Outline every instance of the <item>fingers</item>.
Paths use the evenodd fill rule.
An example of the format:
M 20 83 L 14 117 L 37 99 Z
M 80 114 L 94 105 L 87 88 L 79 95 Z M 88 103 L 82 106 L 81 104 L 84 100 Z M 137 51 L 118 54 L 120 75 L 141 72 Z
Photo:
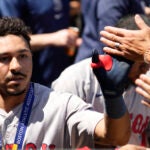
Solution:
M 150 28 L 148 26 L 141 17 L 140 15 L 135 15 L 135 21 L 137 25 L 139 28 L 139 29 Z
M 103 48 L 104 52 L 111 54 L 118 55 L 119 56 L 123 56 L 124 52 L 122 51 L 123 47 L 124 46 L 119 43 L 120 42 L 115 42 L 110 40 L 103 37 L 99 40 L 102 42 L 108 46 L 109 47 L 105 47 Z
M 124 36 L 125 33 L 126 35 L 126 29 L 123 29 L 115 27 L 109 26 L 107 26 L 103 29 L 106 31 L 113 34 L 113 35 L 120 36 Z
M 101 37 L 100 40 L 101 42 L 110 47 L 116 49 L 120 49 L 120 51 L 122 46 L 121 43 L 121 38 L 114 35 L 105 31 L 103 31 L 102 30 L 101 35 L 105 37 Z
M 120 28 L 108 26 L 106 26 L 103 31 L 100 32 L 100 34 L 101 36 L 109 39 L 115 41 L 119 42 L 120 39 L 127 38 L 131 38 L 135 37 L 134 38 L 138 36 L 141 36 L 141 32 L 138 32 L 141 30 L 132 30 Z M 149 28 L 142 19 L 140 22 L 138 19 L 138 23 L 140 27 L 146 29 L 144 28 L 148 29 L 149 29 Z
M 139 78 L 141 81 L 143 85 L 144 82 L 144 86 L 147 85 L 146 88 L 148 88 L 149 86 L 149 91 L 150 89 L 150 76 L 143 74 L 141 74 Z M 137 85 L 142 86 L 141 84 L 137 82 Z M 147 86 L 148 86 L 148 87 L 147 87 Z
M 104 52 L 110 54 L 119 56 L 123 56 L 125 54 L 123 52 L 116 49 L 115 49 L 108 47 L 104 47 L 103 50 Z
M 100 34 L 102 37 L 103 38 L 104 36 L 104 38 L 109 40 L 112 41 L 119 42 L 120 41 L 120 37 L 106 31 L 101 31 Z M 99 39 L 102 40 L 104 39 Z
M 150 107 L 150 100 L 149 102 L 144 100 L 141 100 L 141 103 L 146 106 L 149 107 Z
M 114 48 L 115 48 L 115 42 L 108 39 L 102 37 L 100 40 L 102 42 L 108 46 Z
M 147 99 L 150 99 L 150 77 L 147 76 L 143 74 L 144 75 L 140 75 L 140 78 L 135 81 L 135 84 L 139 87 L 136 88 L 136 92 L 143 96 Z
M 124 56 L 124 52 L 120 49 L 123 49 L 122 45 L 120 43 L 117 48 L 116 45 L 117 44 L 119 43 L 115 42 L 114 42 L 105 38 L 104 39 L 103 37 L 99 40 L 108 46 L 110 47 L 104 47 L 103 50 L 104 52 L 110 54 L 120 56 Z
M 146 91 L 139 87 L 137 87 L 136 90 L 137 93 L 141 95 L 146 99 L 150 99 L 150 94 L 146 92 Z

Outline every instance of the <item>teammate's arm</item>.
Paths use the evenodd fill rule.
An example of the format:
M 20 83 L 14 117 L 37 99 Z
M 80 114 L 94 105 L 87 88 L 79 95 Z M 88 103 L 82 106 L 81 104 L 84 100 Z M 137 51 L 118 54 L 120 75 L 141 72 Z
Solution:
M 92 59 L 92 63 L 91 65 L 93 69 L 93 71 L 97 78 L 101 86 L 102 90 L 105 100 L 105 111 L 104 120 L 101 120 L 97 125 L 95 129 L 95 142 L 101 144 L 106 144 L 108 143 L 115 146 L 116 145 L 124 145 L 128 142 L 130 135 L 131 131 L 129 114 L 123 99 L 122 94 L 123 93 L 125 84 L 128 78 L 127 78 L 132 62 L 127 60 L 123 58 L 118 58 L 113 56 L 113 57 L 109 55 L 100 55 L 99 56 L 97 52 L 95 52 Z

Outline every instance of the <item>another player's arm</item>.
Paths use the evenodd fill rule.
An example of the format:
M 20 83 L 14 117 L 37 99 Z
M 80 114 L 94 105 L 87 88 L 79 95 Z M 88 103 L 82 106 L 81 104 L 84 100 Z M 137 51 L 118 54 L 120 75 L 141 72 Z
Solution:
M 128 73 L 131 65 L 132 63 L 122 58 L 121 59 L 112 57 L 108 55 L 99 55 L 96 52 L 93 56 L 92 63 L 91 65 L 96 76 L 101 86 L 102 90 L 105 100 L 105 112 L 104 119 L 100 121 L 97 125 L 95 129 L 95 143 L 104 144 L 110 144 L 114 146 L 117 145 L 125 145 L 128 141 L 131 133 L 130 120 L 129 114 L 123 99 L 122 94 L 124 90 L 124 83 L 126 82 Z
M 127 111 L 123 116 L 118 119 L 113 119 L 111 118 L 107 115 L 105 115 L 104 119 L 100 121 L 97 125 L 95 129 L 95 138 L 94 140 L 96 145 L 110 145 L 114 146 L 121 145 L 119 146 L 127 144 L 128 141 L 130 136 L 131 131 L 130 126 L 129 115 Z

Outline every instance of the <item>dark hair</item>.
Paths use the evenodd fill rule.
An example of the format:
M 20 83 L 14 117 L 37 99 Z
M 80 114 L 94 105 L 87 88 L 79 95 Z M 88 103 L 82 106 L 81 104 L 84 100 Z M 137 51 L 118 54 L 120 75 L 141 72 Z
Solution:
M 13 17 L 4 17 L 0 18 L 0 36 L 4 36 L 9 34 L 18 35 L 18 36 L 21 35 L 27 42 L 30 48 L 30 38 L 29 34 L 31 34 L 31 31 L 29 27 L 25 25 L 25 24 L 21 19 Z
M 124 16 L 124 17 L 120 19 L 116 25 L 116 27 L 123 28 L 131 30 L 135 30 L 139 29 L 136 24 L 134 19 L 135 15 L 126 15 L 128 16 Z M 142 18 L 146 23 L 146 24 L 150 26 L 150 18 L 148 16 L 141 14 L 140 15 Z

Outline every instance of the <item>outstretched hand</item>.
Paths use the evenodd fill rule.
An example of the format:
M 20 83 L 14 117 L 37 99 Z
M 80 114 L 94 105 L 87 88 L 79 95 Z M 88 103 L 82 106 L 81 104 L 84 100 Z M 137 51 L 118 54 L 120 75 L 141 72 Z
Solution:
M 109 47 L 104 47 L 104 51 L 109 54 L 112 54 L 125 57 L 126 58 L 135 61 L 142 61 L 145 59 L 146 62 L 150 62 L 150 61 L 148 58 L 144 58 L 145 51 L 147 51 L 150 47 L 150 29 L 149 27 L 139 15 L 135 15 L 135 21 L 140 30 L 129 30 L 115 27 L 111 27 L 109 26 L 105 27 L 104 31 L 100 31 L 101 37 L 100 41 L 107 45 Z M 116 48 L 116 42 L 121 44 Z

